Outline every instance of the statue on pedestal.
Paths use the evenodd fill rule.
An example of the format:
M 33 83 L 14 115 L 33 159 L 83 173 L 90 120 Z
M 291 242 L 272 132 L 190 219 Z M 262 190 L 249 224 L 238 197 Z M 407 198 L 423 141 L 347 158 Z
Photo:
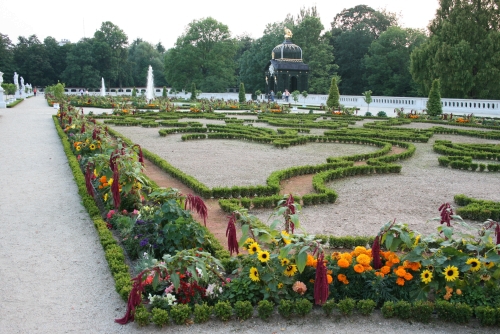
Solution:
M 19 90 L 18 76 L 17 72 L 14 72 L 14 83 L 16 87 L 16 90 Z
M 3 75 L 4 73 L 0 71 L 0 86 L 3 82 Z

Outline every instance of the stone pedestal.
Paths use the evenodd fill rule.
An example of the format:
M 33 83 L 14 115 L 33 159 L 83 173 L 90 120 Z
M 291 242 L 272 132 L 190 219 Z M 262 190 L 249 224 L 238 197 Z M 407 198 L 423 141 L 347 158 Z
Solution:
M 21 98 L 20 92 L 21 91 L 17 90 L 15 92 L 15 99 L 17 99 Z
M 4 91 L 2 87 L 0 87 L 0 108 L 6 108 L 6 104 L 4 100 Z

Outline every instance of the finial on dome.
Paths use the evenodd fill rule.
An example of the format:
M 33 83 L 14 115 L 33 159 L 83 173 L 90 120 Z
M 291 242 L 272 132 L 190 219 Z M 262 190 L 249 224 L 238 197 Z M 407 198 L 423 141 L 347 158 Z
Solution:
M 284 36 L 286 40 L 291 39 L 293 35 L 291 31 L 291 30 L 286 27 L 284 29 L 285 34 Z

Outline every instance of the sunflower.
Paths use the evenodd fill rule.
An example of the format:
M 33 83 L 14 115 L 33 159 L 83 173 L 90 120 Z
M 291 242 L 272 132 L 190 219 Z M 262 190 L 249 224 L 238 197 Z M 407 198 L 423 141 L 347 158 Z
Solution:
M 485 281 L 489 281 L 491 278 L 492 277 L 488 274 L 482 274 L 481 276 L 481 280 Z
M 249 254 L 254 254 L 260 251 L 260 247 L 257 242 L 255 242 L 251 243 L 248 247 L 248 250 Z
M 360 274 L 364 272 L 365 269 L 363 265 L 361 264 L 358 264 L 354 265 L 354 271 Z
M 297 271 L 297 266 L 295 265 L 288 265 L 285 270 L 284 273 L 286 276 L 290 277 L 294 276 Z
M 446 267 L 443 272 L 442 272 L 445 277 L 446 280 L 449 281 L 453 281 L 457 279 L 459 275 L 459 271 L 457 267 L 449 265 L 449 266 Z
M 248 245 L 256 241 L 252 238 L 247 238 L 244 243 L 246 245 Z
M 278 283 L 277 287 L 278 289 L 282 289 L 284 285 L 283 283 Z
M 284 266 L 284 267 L 289 265 L 290 264 L 290 260 L 286 258 L 282 258 L 284 259 L 281 259 L 281 265 Z
M 291 241 L 289 233 L 284 230 L 280 232 L 282 233 L 281 234 L 283 242 L 288 245 L 289 243 L 290 245 Z
M 89 147 L 90 150 L 92 151 L 96 149 L 96 145 L 94 144 L 90 144 Z
M 421 274 L 421 281 L 426 284 L 427 284 L 432 281 L 433 276 L 432 272 L 426 269 Z
M 480 261 L 476 258 L 470 258 L 466 261 L 466 265 L 467 264 L 471 266 L 470 270 L 474 272 L 478 271 L 480 269 L 481 265 Z
M 80 151 L 81 150 L 81 146 L 76 146 L 75 150 L 76 148 L 76 151 Z
M 492 262 L 485 262 L 484 265 L 487 269 L 491 269 L 494 265 L 494 263 Z
M 255 282 L 256 282 L 260 281 L 259 274 L 257 268 L 253 267 L 250 270 L 249 275 L 250 279 Z
M 263 263 L 265 263 L 269 261 L 270 257 L 270 255 L 268 251 L 258 251 L 258 259 Z

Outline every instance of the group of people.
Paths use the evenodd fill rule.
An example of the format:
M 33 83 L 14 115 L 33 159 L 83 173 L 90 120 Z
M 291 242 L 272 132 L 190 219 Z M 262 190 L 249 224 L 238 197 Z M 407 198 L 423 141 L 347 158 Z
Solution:
M 290 93 L 286 88 L 285 91 L 283 94 L 285 101 L 286 102 L 290 101 L 289 100 Z M 270 101 L 274 102 L 274 99 L 275 95 L 273 90 L 271 90 L 269 94 L 269 97 Z

